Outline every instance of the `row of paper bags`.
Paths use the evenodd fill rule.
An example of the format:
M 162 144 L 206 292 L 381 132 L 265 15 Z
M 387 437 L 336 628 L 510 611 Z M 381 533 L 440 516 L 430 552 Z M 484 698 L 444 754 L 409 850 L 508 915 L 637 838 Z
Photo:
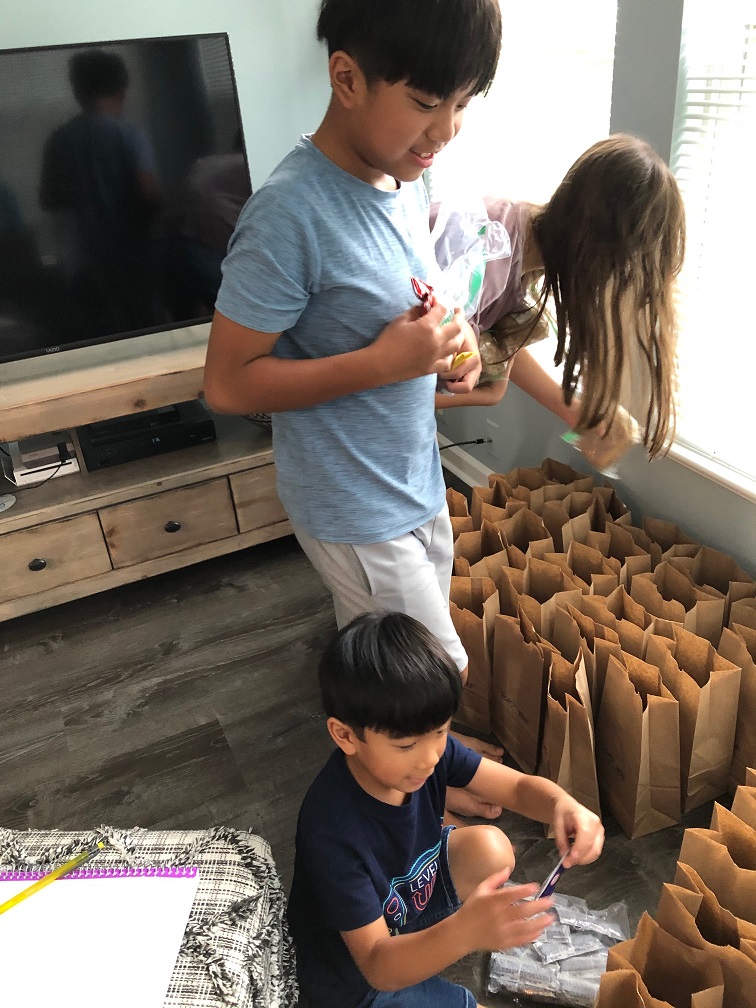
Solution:
M 756 1008 L 756 772 L 748 770 L 747 785 L 738 787 L 731 812 L 716 804 L 710 829 L 686 829 L 673 884 L 664 884 L 655 919 L 644 913 L 635 937 L 610 949 L 606 973 L 602 976 L 596 1008 Z
M 481 732 L 493 732 L 523 770 L 549 776 L 598 813 L 601 798 L 630 836 L 639 836 L 679 821 L 682 813 L 715 797 L 744 780 L 745 767 L 756 760 L 756 585 L 731 559 L 711 549 L 674 541 L 689 538 L 666 522 L 650 520 L 643 529 L 634 529 L 613 490 L 603 487 L 580 491 L 586 509 L 561 525 L 560 551 L 537 511 L 550 503 L 574 511 L 578 503 L 563 504 L 575 491 L 553 482 L 532 490 L 521 484 L 511 488 L 512 474 L 492 477 L 492 489 L 475 488 L 471 515 L 462 496 L 448 493 L 455 529 L 455 569 L 450 598 L 452 616 L 470 658 L 469 672 L 457 720 Z M 693 633 L 690 618 L 670 620 L 644 605 L 650 583 L 664 603 L 668 580 L 676 578 L 690 587 L 686 617 L 711 601 L 719 614 L 707 613 L 708 636 Z M 515 471 L 516 478 L 537 484 L 544 468 Z M 568 495 L 543 502 L 532 498 L 566 490 Z M 486 506 L 506 513 L 492 521 L 483 516 Z M 499 503 L 481 502 L 483 496 L 496 494 Z M 653 578 L 663 565 L 661 590 Z M 673 555 L 684 546 L 688 554 Z

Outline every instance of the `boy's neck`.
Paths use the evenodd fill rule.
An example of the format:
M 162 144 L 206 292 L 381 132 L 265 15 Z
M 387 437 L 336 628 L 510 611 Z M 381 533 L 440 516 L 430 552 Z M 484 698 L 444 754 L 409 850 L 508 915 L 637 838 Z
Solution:
M 398 807 L 404 805 L 409 799 L 409 793 L 384 786 L 365 770 L 360 761 L 353 756 L 346 755 L 345 758 L 348 770 L 361 789 L 375 799 L 386 804 Z
M 397 190 L 401 185 L 396 179 L 374 168 L 365 162 L 350 143 L 347 126 L 332 101 L 321 124 L 312 136 L 312 142 L 326 157 L 344 171 L 379 190 L 391 192 Z

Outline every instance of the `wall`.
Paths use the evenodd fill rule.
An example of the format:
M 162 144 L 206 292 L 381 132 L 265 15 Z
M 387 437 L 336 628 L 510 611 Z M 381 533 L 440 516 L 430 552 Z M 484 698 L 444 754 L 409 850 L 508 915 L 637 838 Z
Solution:
M 314 36 L 317 0 L 288 0 L 280 4 L 249 0 L 134 0 L 127 4 L 108 0 L 0 0 L 1 47 L 6 48 L 212 32 L 229 32 L 253 183 L 259 185 L 302 133 L 314 129 L 322 117 L 328 95 L 325 55 Z

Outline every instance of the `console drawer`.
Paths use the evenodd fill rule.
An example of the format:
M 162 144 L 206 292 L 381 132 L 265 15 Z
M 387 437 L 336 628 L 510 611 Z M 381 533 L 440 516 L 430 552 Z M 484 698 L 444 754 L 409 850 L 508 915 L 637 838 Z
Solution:
M 68 519 L 56 521 L 0 536 L 0 556 L 2 560 L 2 577 L 0 581 L 0 602 L 8 602 L 111 571 L 112 566 L 96 514 L 87 514 Z
M 99 513 L 113 565 L 116 569 L 176 553 L 192 547 L 237 535 L 236 522 L 227 480 L 223 478 L 194 486 L 168 491 L 152 496 L 102 509 Z
M 239 529 L 242 533 L 286 521 L 288 517 L 277 495 L 275 466 L 271 464 L 234 474 L 230 478 L 230 483 L 237 514 Z

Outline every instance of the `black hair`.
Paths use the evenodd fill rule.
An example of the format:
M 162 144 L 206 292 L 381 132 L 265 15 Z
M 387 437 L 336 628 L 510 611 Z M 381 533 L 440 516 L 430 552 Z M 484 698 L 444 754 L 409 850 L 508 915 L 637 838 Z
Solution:
M 340 631 L 324 652 L 318 669 L 324 710 L 327 716 L 336 718 L 360 733 L 366 728 L 384 732 L 394 739 L 424 734 L 445 724 L 455 713 L 461 694 L 462 682 L 454 661 L 427 628 L 412 617 L 400 612 L 370 612 L 358 617 Z
M 129 82 L 128 70 L 123 60 L 118 54 L 99 49 L 89 49 L 74 54 L 69 61 L 69 78 L 74 95 L 79 104 L 85 106 L 98 98 L 114 96 L 126 90 Z
M 409 86 L 442 100 L 467 87 L 471 96 L 485 92 L 493 80 L 500 54 L 502 27 L 498 0 L 321 0 L 317 32 L 318 40 L 327 42 L 329 57 L 336 51 L 343 50 L 359 63 L 369 85 L 381 80 L 391 84 L 405 80 Z

